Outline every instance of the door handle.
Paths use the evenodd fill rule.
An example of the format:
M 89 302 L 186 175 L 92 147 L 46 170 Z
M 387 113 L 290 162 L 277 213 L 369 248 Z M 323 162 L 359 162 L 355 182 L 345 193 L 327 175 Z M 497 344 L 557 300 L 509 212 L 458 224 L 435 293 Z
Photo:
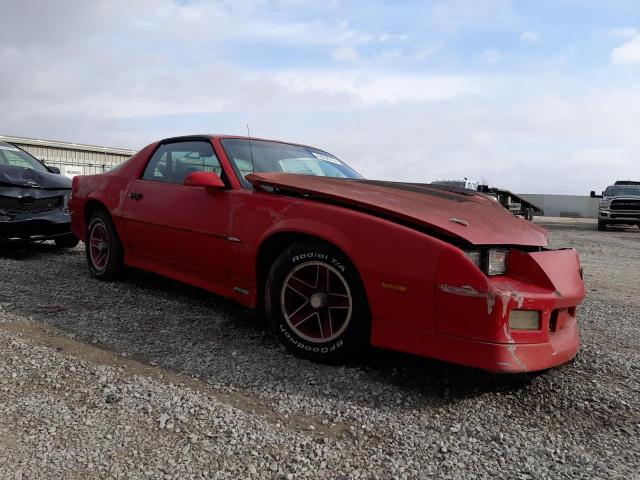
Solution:
M 140 201 L 138 200 L 142 199 L 142 196 L 144 196 L 140 193 L 135 192 L 131 192 L 129 195 L 131 199 L 135 201 Z

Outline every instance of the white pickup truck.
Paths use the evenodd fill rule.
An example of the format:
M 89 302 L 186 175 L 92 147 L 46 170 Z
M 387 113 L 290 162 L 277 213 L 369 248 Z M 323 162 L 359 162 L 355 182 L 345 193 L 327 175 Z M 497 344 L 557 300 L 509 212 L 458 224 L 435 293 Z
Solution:
M 591 190 L 591 198 L 601 198 L 599 205 L 598 216 L 598 230 L 606 230 L 607 225 L 623 224 L 640 226 L 640 182 L 636 181 L 617 181 L 614 185 L 608 186 L 602 193 L 602 195 L 597 195 Z

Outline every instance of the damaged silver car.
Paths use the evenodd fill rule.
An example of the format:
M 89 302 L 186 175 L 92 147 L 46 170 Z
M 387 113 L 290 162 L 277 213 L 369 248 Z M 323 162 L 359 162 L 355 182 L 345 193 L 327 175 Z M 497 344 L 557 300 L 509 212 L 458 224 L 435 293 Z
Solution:
M 70 217 L 67 205 L 71 192 L 72 180 L 59 174 L 59 170 L 45 165 L 27 152 L 12 144 L 0 142 L 0 245 L 10 242 L 28 242 L 52 239 L 59 248 L 74 248 L 78 243 L 78 239 L 70 232 Z

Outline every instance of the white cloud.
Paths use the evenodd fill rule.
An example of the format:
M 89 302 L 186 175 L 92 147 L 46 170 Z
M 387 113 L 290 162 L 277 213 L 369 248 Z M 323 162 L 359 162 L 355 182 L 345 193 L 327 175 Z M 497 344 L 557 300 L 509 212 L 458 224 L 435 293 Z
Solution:
M 614 49 L 611 55 L 611 60 L 613 64 L 621 64 L 640 63 L 640 33 L 636 33 L 632 39 L 620 46 Z
M 405 34 L 396 34 L 384 33 L 379 36 L 377 40 L 381 43 L 394 42 L 401 42 L 409 40 L 411 38 L 409 35 Z
M 341 105 L 345 108 L 388 104 L 441 101 L 458 97 L 489 96 L 500 82 L 496 77 L 488 77 L 457 75 L 401 74 L 371 72 L 360 70 L 323 70 L 315 71 L 292 71 L 275 74 L 272 78 L 287 90 L 303 95 L 330 95 L 337 99 L 336 105 Z
M 598 190 L 617 178 L 640 177 L 640 166 L 631 160 L 640 156 L 640 137 L 630 125 L 640 125 L 640 87 L 630 91 L 603 90 L 571 95 L 536 95 L 529 100 L 520 97 L 517 92 L 530 91 L 534 82 L 524 79 L 512 79 L 495 87 L 502 91 L 504 99 L 496 102 L 480 97 L 463 98 L 455 97 L 443 103 L 377 106 L 346 114 L 336 123 L 315 125 L 309 141 L 321 145 L 354 165 L 356 169 L 368 177 L 418 181 L 457 177 L 488 178 L 491 184 L 506 187 L 518 192 L 587 194 L 590 189 Z M 542 87 L 549 90 L 556 82 L 549 78 Z
M 358 60 L 361 57 L 355 47 L 349 46 L 342 46 L 333 50 L 331 53 L 332 58 L 339 61 L 349 62 L 353 62 Z
M 536 43 L 539 39 L 539 35 L 534 32 L 528 31 L 521 33 L 520 39 L 521 41 L 529 43 Z
M 424 62 L 436 55 L 439 52 L 444 49 L 445 44 L 439 44 L 428 46 L 419 47 L 412 55 L 411 60 L 418 63 Z
M 482 61 L 493 64 L 501 61 L 503 57 L 502 53 L 496 49 L 491 48 L 487 49 L 480 53 L 479 57 Z
M 0 57 L 6 70 L 29 74 L 0 76 L 0 106 L 12 115 L 0 116 L 0 133 L 138 148 L 163 136 L 212 131 L 242 133 L 249 122 L 253 134 L 312 144 L 333 151 L 368 177 L 421 181 L 458 177 L 488 178 L 492 183 L 518 191 L 583 194 L 619 177 L 640 177 L 640 136 L 635 126 L 640 125 L 640 85 L 615 75 L 614 67 L 600 89 L 585 81 L 584 72 L 562 71 L 551 77 L 550 69 L 498 75 L 474 75 L 458 63 L 459 51 L 449 51 L 455 70 L 446 70 L 447 57 L 428 70 L 421 64 L 443 49 L 437 37 L 404 39 L 402 34 L 360 31 L 346 23 L 333 23 L 310 16 L 282 20 L 264 13 L 274 5 L 263 0 L 191 3 L 182 8 L 174 2 L 114 0 L 106 3 L 79 1 L 63 10 L 55 3 L 41 1 L 43 12 L 37 25 L 28 2 L 7 2 L 0 31 Z M 480 3 L 471 16 L 464 16 L 464 2 L 447 2 L 443 15 L 451 20 L 450 26 L 460 32 L 475 25 L 493 26 L 491 16 Z M 288 68 L 279 67 L 284 45 L 305 53 L 332 52 L 345 64 L 330 62 L 310 68 L 295 67 L 295 57 Z M 480 61 L 493 62 L 509 60 L 499 50 L 489 49 L 479 55 Z M 637 31 L 620 47 L 616 60 L 629 60 L 629 45 L 638 40 Z M 510 1 L 498 2 L 502 25 L 510 25 Z M 237 52 L 251 52 L 259 62 L 242 64 L 235 56 Z M 300 0 L 278 0 L 294 7 Z
M 376 57 L 379 60 L 383 62 L 393 62 L 403 58 L 405 54 L 403 50 L 399 48 L 394 48 L 392 49 L 386 49 L 379 52 Z

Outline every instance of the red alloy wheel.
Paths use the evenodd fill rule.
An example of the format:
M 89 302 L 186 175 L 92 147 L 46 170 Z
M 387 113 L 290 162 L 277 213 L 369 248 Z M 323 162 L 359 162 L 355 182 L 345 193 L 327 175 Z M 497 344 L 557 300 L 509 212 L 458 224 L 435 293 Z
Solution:
M 107 228 L 102 221 L 96 221 L 91 230 L 89 239 L 90 249 L 90 255 L 93 266 L 99 272 L 104 271 L 107 265 L 109 258 L 109 240 Z
M 325 263 L 312 261 L 303 263 L 291 270 L 284 280 L 281 292 L 281 306 L 284 317 L 288 325 L 300 338 L 313 343 L 324 343 L 332 341 L 341 335 L 348 326 L 352 316 L 353 306 L 351 291 L 343 275 L 335 268 Z

